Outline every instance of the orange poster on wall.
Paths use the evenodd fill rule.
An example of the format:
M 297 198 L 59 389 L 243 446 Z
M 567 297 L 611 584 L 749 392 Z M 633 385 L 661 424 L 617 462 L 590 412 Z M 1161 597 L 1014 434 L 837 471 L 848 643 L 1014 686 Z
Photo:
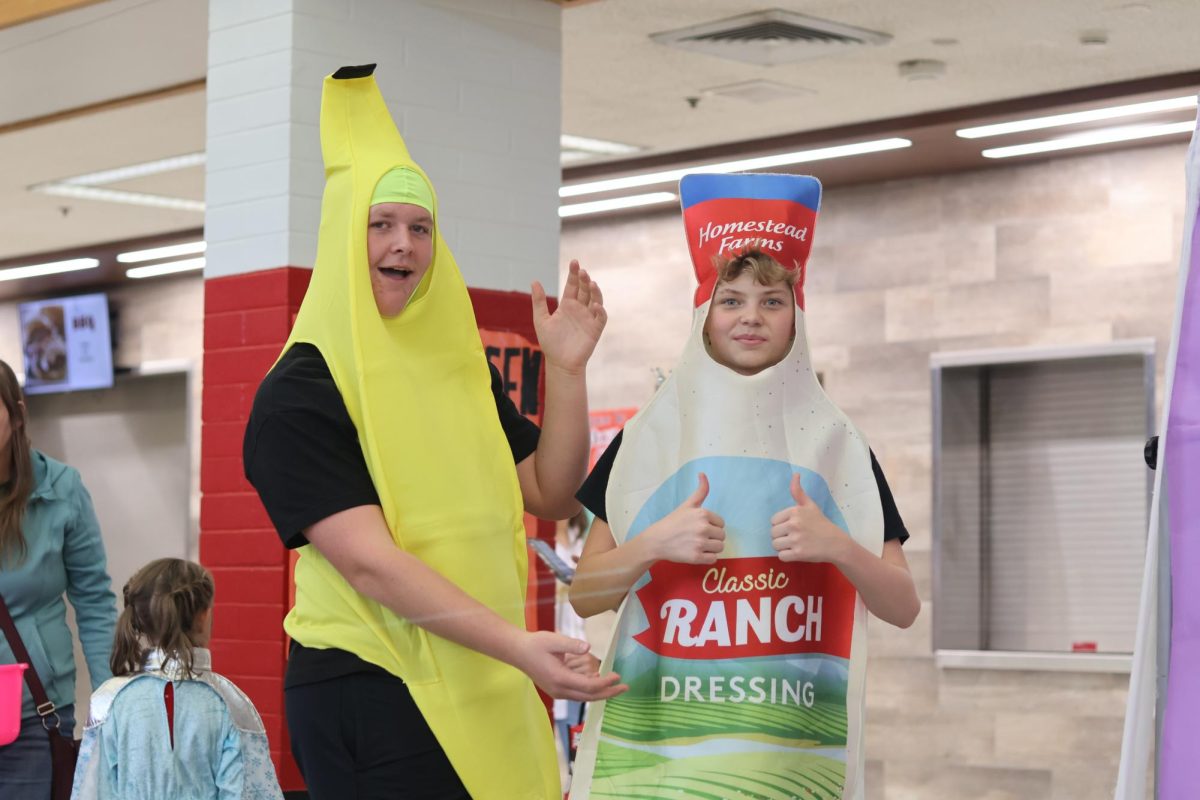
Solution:
M 623 428 L 626 422 L 636 414 L 637 409 L 632 407 L 624 408 L 591 411 L 589 415 L 590 433 L 591 437 L 590 444 L 589 469 L 593 467 L 615 437 Z
M 508 331 L 494 331 L 481 329 L 480 334 L 488 361 L 496 367 L 501 376 L 504 389 L 522 414 L 540 425 L 542 417 L 542 406 L 541 377 L 543 369 L 543 353 L 538 345 L 519 333 Z

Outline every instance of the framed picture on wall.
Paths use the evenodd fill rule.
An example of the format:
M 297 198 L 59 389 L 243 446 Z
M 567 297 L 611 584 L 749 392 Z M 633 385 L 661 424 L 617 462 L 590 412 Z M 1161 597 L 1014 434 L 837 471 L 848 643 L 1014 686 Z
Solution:
M 31 394 L 105 388 L 113 386 L 112 342 L 110 331 L 107 296 L 101 293 L 22 303 L 18 306 L 25 371 L 25 391 Z

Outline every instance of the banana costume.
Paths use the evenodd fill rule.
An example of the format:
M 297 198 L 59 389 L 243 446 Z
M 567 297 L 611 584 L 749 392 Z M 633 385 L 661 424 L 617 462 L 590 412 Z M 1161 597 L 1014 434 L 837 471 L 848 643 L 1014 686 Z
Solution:
M 771 545 L 771 516 L 794 503 L 788 490 L 793 473 L 799 473 L 806 493 L 828 517 L 873 554 L 883 552 L 883 515 L 866 441 L 821 389 L 812 367 L 804 327 L 803 278 L 820 200 L 820 184 L 813 178 L 782 175 L 689 175 L 679 186 L 688 241 L 698 281 L 692 330 L 681 359 L 647 406 L 627 423 L 606 490 L 607 521 L 619 546 L 677 508 L 696 489 L 699 472 L 707 473 L 711 488 L 704 505 L 726 520 L 726 547 L 715 567 L 659 562 L 637 581 L 623 603 L 603 671 L 618 671 L 631 690 L 591 709 L 576 764 L 571 800 L 605 797 L 808 798 L 812 800 L 860 800 L 864 797 L 862 734 L 867 611 L 852 584 L 831 564 L 782 563 Z M 713 256 L 729 257 L 754 246 L 802 272 L 796 285 L 795 340 L 782 361 L 748 377 L 714 362 L 704 346 L 703 331 L 717 278 Z
M 467 289 L 449 249 L 440 237 L 435 207 L 432 263 L 404 312 L 389 320 L 379 316 L 371 289 L 366 244 L 370 200 L 379 180 L 393 168 L 406 167 L 429 179 L 412 160 L 372 77 L 373 66 L 342 69 L 325 79 L 321 112 L 321 139 L 326 178 L 317 258 L 311 282 L 287 345 L 309 343 L 320 349 L 359 434 L 360 444 L 396 547 L 416 556 L 484 605 L 523 629 L 527 562 L 522 500 L 511 453 L 496 414 L 489 373 Z M 296 600 L 283 625 L 288 634 L 306 647 L 344 649 L 402 679 L 470 794 L 480 800 L 547 800 L 561 795 L 549 717 L 530 679 L 517 669 L 429 633 L 356 592 L 313 546 L 304 546 L 295 569 Z

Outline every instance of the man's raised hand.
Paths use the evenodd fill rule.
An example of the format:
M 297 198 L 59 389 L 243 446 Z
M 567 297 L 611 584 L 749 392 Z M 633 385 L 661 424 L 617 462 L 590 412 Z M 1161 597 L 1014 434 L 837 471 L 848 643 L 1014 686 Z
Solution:
M 582 373 L 594 350 L 607 321 L 601 289 L 579 265 L 578 261 L 572 260 L 561 298 L 555 311 L 550 313 L 546 293 L 539 281 L 531 285 L 533 319 L 539 343 L 545 355 L 547 366 L 573 373 Z

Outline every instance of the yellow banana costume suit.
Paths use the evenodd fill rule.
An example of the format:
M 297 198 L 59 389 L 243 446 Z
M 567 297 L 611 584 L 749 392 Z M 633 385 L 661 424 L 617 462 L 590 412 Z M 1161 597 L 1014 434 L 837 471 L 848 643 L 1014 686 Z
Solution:
M 324 80 L 320 125 L 326 178 L 317 258 L 311 283 L 284 351 L 294 343 L 314 344 L 323 355 L 358 432 L 360 444 L 394 542 L 513 624 L 523 628 L 527 561 L 521 494 L 511 453 L 497 417 L 487 365 L 466 286 L 448 247 L 440 238 L 436 207 L 432 264 L 404 312 L 389 320 L 379 316 L 371 290 L 366 244 L 370 198 L 379 179 L 395 167 L 407 167 L 428 178 L 412 160 L 371 75 L 374 67 L 344 68 Z M 306 647 L 344 649 L 402 679 L 471 795 L 479 800 L 560 797 L 559 777 L 548 716 L 530 679 L 517 669 L 429 633 L 360 594 L 310 545 L 302 548 L 295 575 L 296 601 L 284 624 L 288 634 Z

